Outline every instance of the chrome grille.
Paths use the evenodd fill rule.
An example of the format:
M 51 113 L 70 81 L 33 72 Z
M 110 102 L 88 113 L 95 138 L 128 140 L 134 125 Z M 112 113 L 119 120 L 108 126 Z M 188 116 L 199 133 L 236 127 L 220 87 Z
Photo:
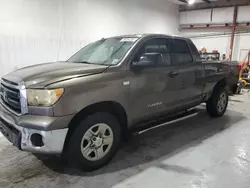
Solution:
M 18 114 L 20 114 L 22 113 L 20 96 L 20 92 L 18 84 L 15 83 L 7 80 L 6 79 L 2 79 L 0 85 L 0 100 L 2 104 L 12 111 Z

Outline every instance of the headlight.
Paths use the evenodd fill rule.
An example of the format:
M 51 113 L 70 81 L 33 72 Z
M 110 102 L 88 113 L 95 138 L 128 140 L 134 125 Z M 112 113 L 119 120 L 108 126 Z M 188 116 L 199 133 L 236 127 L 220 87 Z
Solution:
M 51 106 L 57 102 L 60 98 L 64 92 L 64 89 L 60 88 L 62 89 L 47 90 L 27 89 L 27 93 L 28 103 L 30 106 L 44 106 L 46 107 Z

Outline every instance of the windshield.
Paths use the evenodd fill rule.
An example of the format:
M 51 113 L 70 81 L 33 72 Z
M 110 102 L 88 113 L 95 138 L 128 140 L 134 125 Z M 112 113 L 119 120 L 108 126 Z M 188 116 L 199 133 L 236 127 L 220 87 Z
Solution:
M 79 63 L 99 64 L 102 65 L 115 65 L 119 63 L 119 62 L 123 57 L 126 53 L 132 46 L 138 38 L 124 38 L 121 37 L 117 38 L 113 38 L 103 39 L 90 44 L 83 48 L 69 59 L 68 62 Z

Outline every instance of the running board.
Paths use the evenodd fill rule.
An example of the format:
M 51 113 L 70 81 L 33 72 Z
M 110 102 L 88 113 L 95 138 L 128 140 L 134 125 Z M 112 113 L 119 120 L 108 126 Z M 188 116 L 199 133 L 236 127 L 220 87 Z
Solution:
M 169 121 L 159 124 L 143 130 L 139 131 L 138 134 L 141 134 L 150 130 L 164 126 L 174 123 L 187 119 L 188 119 L 197 115 L 198 115 L 198 112 L 196 110 L 192 110 L 190 111 L 185 113 L 181 116 L 177 117 L 179 118 L 169 120 Z

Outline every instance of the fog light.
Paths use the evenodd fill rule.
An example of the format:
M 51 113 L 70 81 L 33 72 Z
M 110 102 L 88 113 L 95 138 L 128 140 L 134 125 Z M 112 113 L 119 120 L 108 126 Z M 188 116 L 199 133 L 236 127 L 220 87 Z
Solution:
M 35 133 L 33 134 L 32 134 L 30 138 L 32 145 L 36 147 L 40 147 L 44 146 L 43 140 L 42 139 L 42 135 Z

